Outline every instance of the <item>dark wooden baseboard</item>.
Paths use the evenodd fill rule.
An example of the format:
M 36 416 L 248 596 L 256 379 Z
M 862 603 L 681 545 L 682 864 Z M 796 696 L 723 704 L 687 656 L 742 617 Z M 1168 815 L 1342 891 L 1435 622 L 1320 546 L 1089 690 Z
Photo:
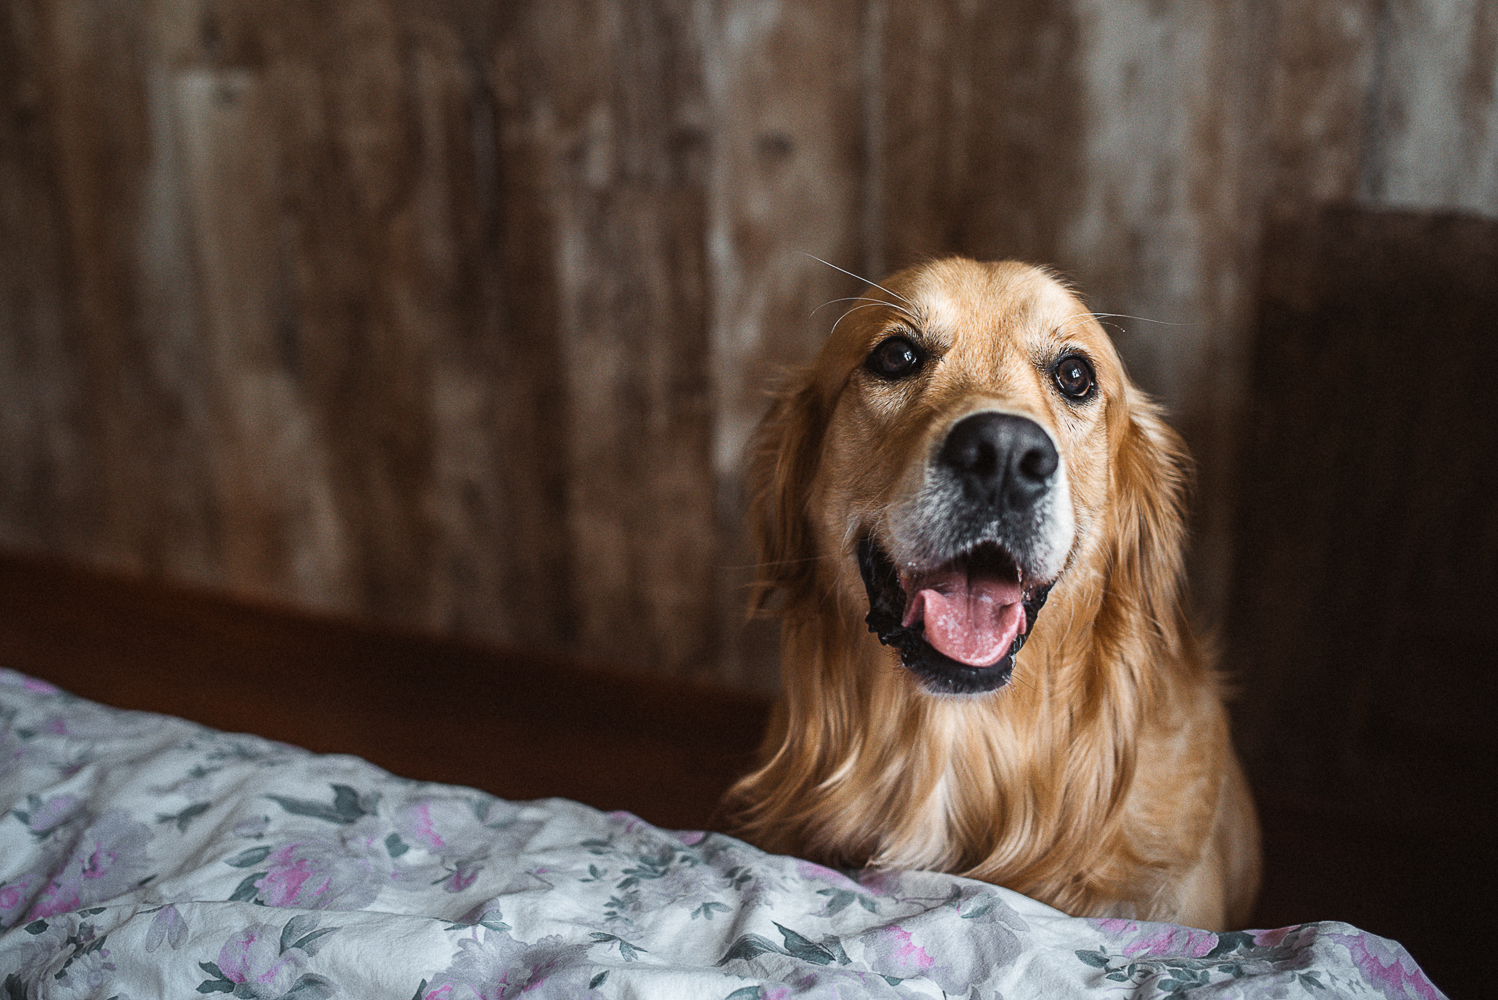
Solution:
M 0 555 L 0 662 L 105 704 L 182 716 L 220 729 L 251 732 L 320 751 L 356 754 L 405 777 L 473 786 L 513 800 L 562 795 L 604 809 L 627 809 L 658 825 L 677 828 L 714 827 L 716 804 L 729 783 L 749 766 L 769 712 L 766 699 L 539 656 L 408 635 L 14 554 Z M 1255 923 L 1263 928 L 1317 920 L 1343 920 L 1404 943 L 1442 988 L 1459 997 L 1477 984 L 1480 917 L 1487 914 L 1495 855 L 1491 830 L 1458 831 L 1427 816 L 1370 816 L 1258 790 L 1266 849 L 1266 879 Z
M 514 800 L 562 795 L 605 809 L 625 809 L 663 827 L 696 828 L 711 825 L 716 803 L 733 778 L 748 768 L 768 714 L 766 699 L 712 689 L 686 681 L 628 674 L 541 656 L 404 634 L 47 561 L 13 554 L 0 557 L 0 663 L 105 704 L 181 716 L 219 729 L 249 732 L 320 751 L 355 754 L 405 777 L 468 785 Z

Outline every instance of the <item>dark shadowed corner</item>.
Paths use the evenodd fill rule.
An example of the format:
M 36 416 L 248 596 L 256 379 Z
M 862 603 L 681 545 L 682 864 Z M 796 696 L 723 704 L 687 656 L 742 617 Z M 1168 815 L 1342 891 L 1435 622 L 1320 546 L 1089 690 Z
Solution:
M 1225 649 L 1240 689 L 1236 733 L 1265 810 L 1268 864 L 1263 913 L 1272 924 L 1305 918 L 1300 902 L 1357 885 L 1337 917 L 1401 941 L 1456 996 L 1495 888 L 1493 772 L 1498 768 L 1498 618 L 1498 420 L 1482 391 L 1498 305 L 1498 222 L 1472 216 L 1415 213 L 1345 206 L 1282 219 L 1267 232 L 1252 389 L 1238 479 L 1238 561 Z

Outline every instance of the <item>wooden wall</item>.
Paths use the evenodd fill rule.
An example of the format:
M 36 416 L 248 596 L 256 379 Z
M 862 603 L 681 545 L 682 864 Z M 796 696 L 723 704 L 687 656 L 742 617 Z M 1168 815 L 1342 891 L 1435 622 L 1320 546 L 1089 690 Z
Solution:
M 1136 377 L 1167 400 L 1202 462 L 1194 571 L 1206 615 L 1220 615 L 1232 563 L 1230 480 L 1264 221 L 1328 200 L 1498 213 L 1498 9 L 1493 3 L 1365 0 L 1028 0 L 997 4 L 879 0 L 559 0 L 483 3 L 466 0 L 5 0 L 0 9 L 0 544 L 445 634 L 559 651 L 750 686 L 773 685 L 773 650 L 764 629 L 742 624 L 741 448 L 777 372 L 808 358 L 836 313 L 812 310 L 857 285 L 802 252 L 872 276 L 934 251 L 1036 258 L 1072 273 L 1099 309 L 1158 321 L 1119 320 L 1121 345 Z

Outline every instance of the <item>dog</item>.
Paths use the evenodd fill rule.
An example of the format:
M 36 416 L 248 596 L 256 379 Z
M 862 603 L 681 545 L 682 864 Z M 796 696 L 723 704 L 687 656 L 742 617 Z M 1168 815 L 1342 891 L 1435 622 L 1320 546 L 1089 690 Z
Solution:
M 941 870 L 1000 884 L 1074 915 L 1160 920 L 1219 930 L 1248 921 L 1260 872 L 1255 809 L 1232 745 L 1220 682 L 1184 613 L 1182 552 L 1188 456 L 1156 405 L 1130 382 L 1106 331 L 1069 286 L 1041 267 L 950 258 L 915 266 L 869 288 L 838 320 L 819 356 L 778 394 L 750 446 L 751 528 L 760 556 L 755 602 L 780 616 L 783 687 L 756 770 L 736 782 L 724 801 L 740 835 L 763 848 L 838 866 Z

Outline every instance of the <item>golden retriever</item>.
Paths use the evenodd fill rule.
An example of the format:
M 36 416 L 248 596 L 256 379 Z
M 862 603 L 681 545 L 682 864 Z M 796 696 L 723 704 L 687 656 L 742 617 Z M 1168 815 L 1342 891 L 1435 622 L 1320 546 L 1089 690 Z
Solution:
M 1066 285 L 1036 266 L 951 258 L 907 269 L 867 291 L 837 322 L 819 357 L 778 396 L 752 445 L 753 527 L 760 552 L 759 605 L 775 599 L 782 622 L 783 688 L 757 770 L 736 783 L 726 800 L 742 834 L 762 847 L 834 864 L 945 870 L 1000 884 L 1074 914 L 1164 920 L 1212 929 L 1244 925 L 1257 891 L 1259 852 L 1255 811 L 1231 743 L 1218 681 L 1189 627 L 1183 607 L 1183 445 L 1154 404 L 1130 383 L 1103 327 Z

